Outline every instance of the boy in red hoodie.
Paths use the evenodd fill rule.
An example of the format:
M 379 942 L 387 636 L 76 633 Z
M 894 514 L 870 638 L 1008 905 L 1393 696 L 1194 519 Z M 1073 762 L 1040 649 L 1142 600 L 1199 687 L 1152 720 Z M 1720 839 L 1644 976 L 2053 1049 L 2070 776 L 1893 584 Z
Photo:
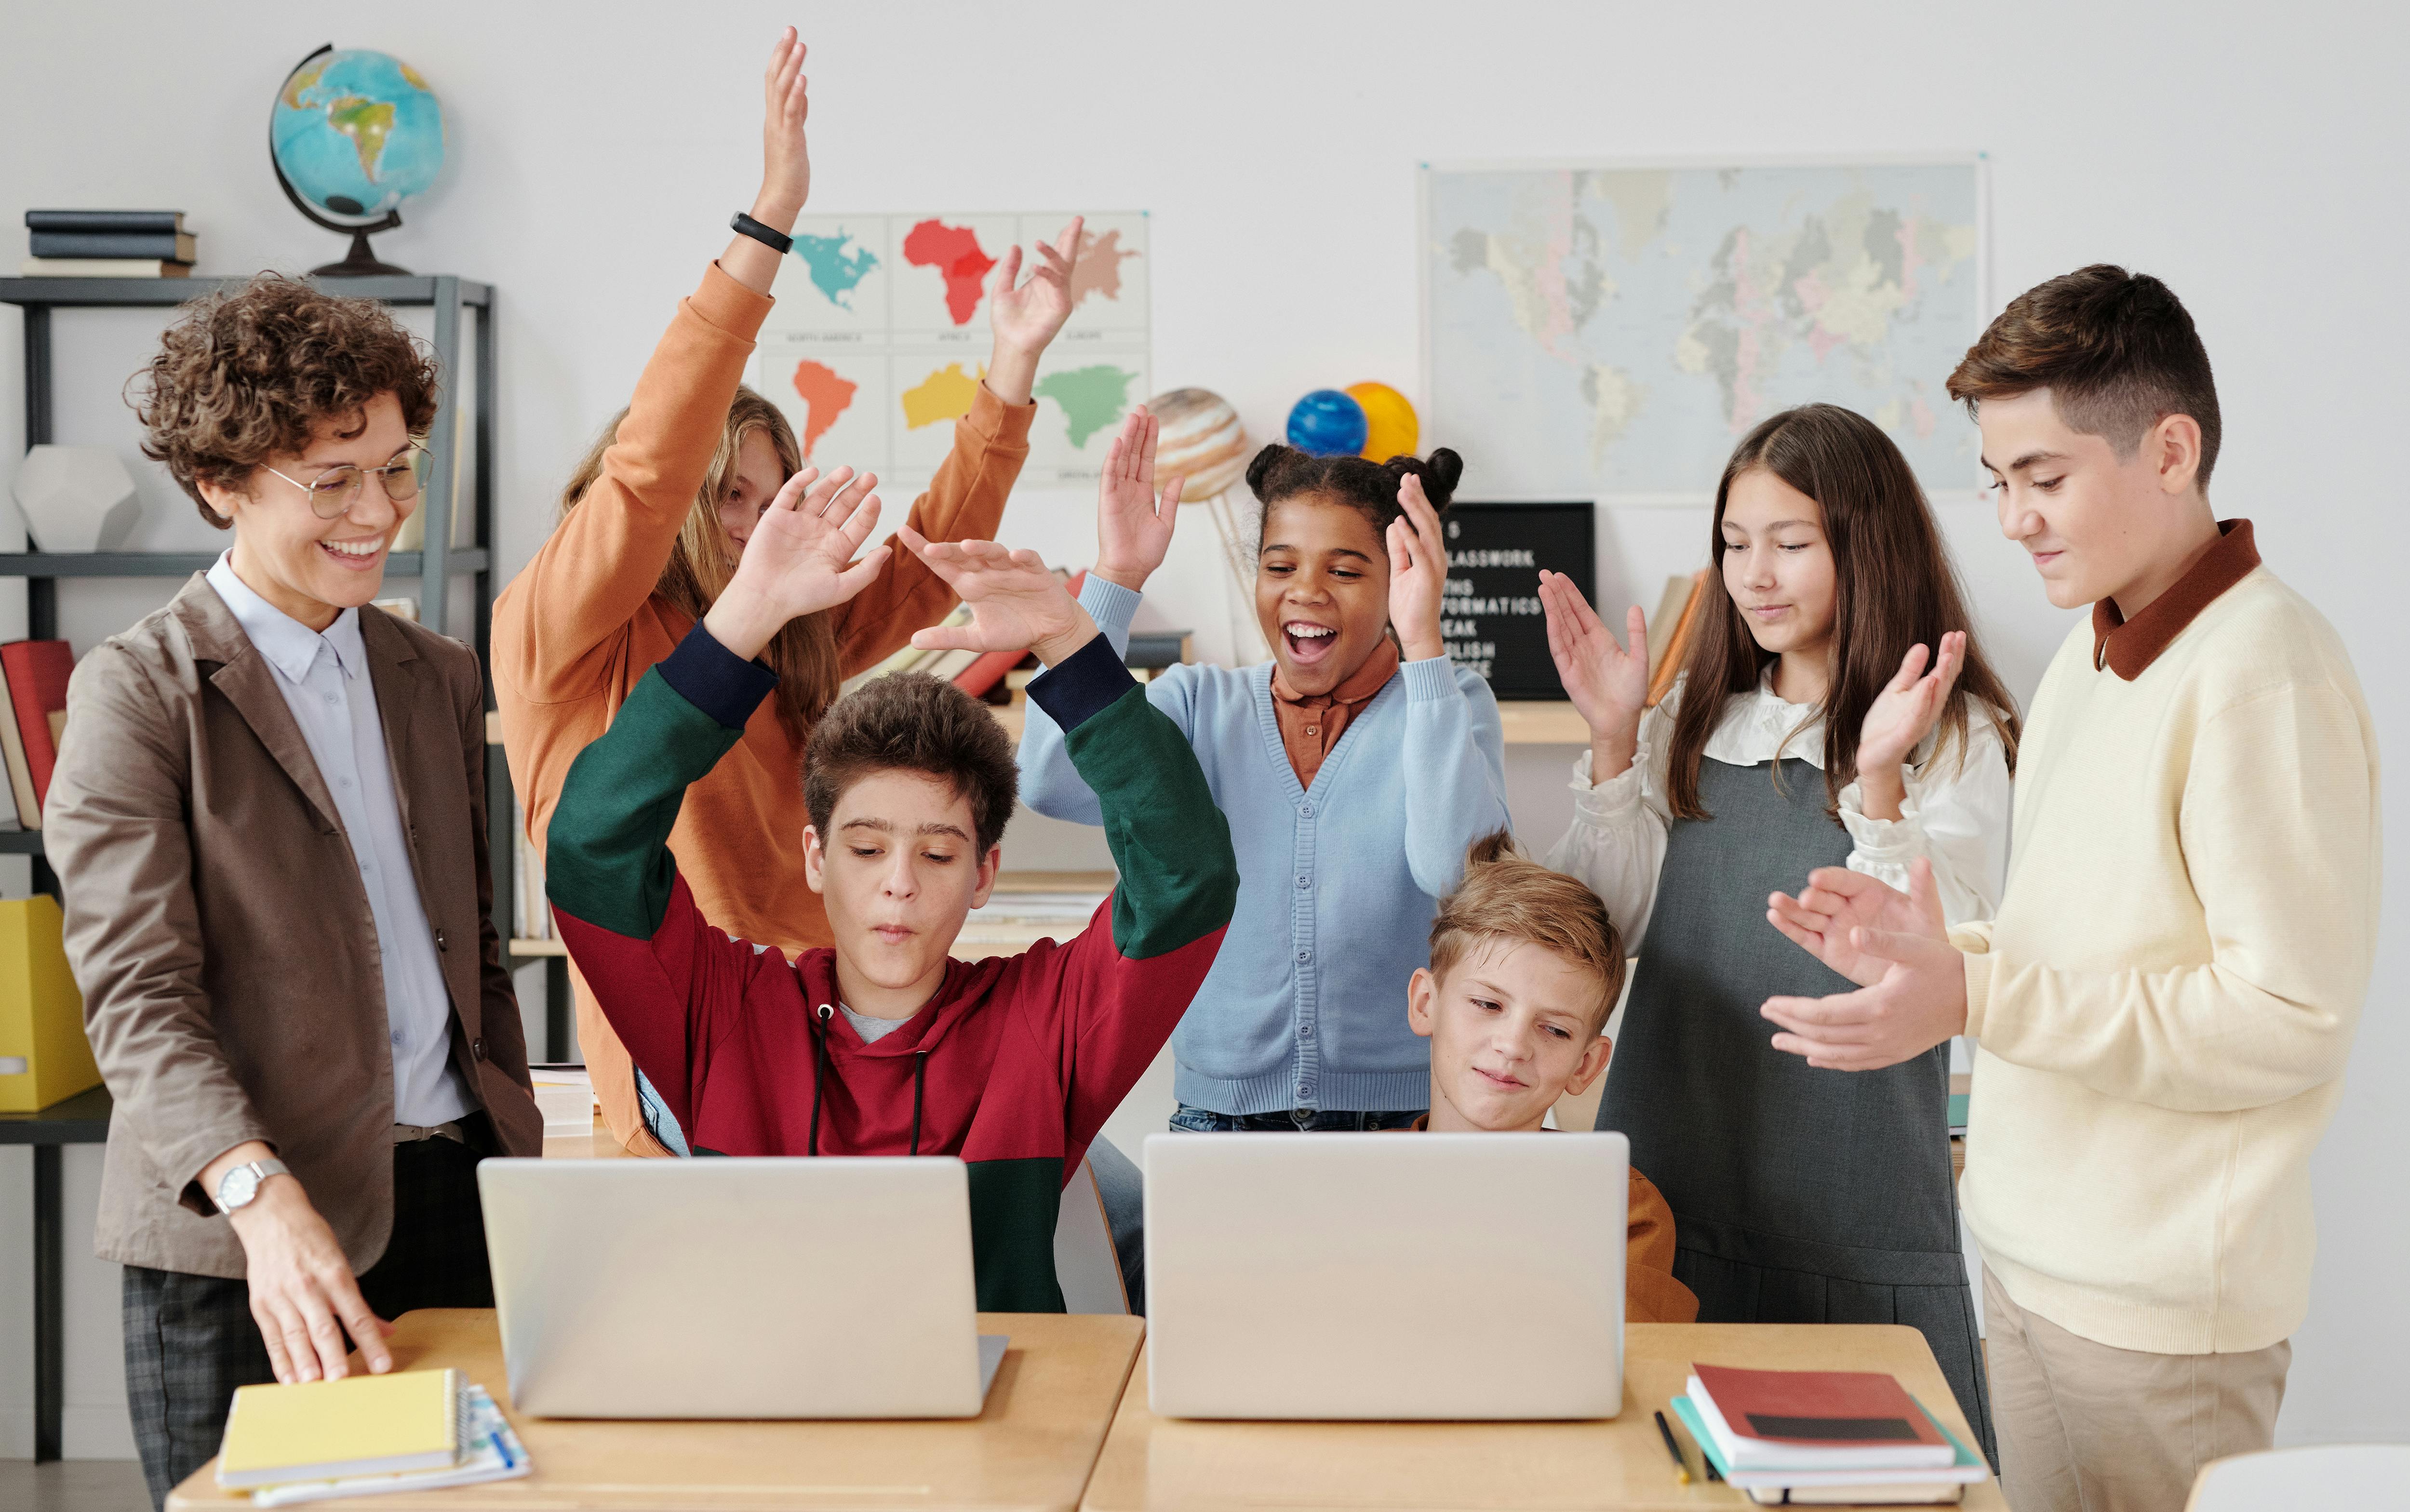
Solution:
M 987 711 L 950 683 L 910 675 L 876 679 L 834 705 L 809 739 L 803 850 L 807 884 L 823 896 L 836 943 L 796 959 L 728 937 L 701 916 L 667 847 L 685 790 L 730 752 L 777 678 L 752 659 L 787 620 L 847 600 L 875 574 L 889 546 L 848 566 L 877 518 L 876 497 L 850 512 L 832 483 L 806 468 L 782 490 L 757 526 L 730 587 L 672 655 L 645 676 L 609 727 L 573 764 L 549 830 L 546 886 L 564 937 L 605 1014 L 701 1156 L 958 1156 L 968 1164 L 978 1303 L 985 1311 L 1062 1311 L 1052 1255 L 1060 1190 L 1098 1129 L 1165 1043 L 1212 962 L 1235 901 L 1239 875 L 1227 831 L 1184 736 L 1149 703 L 1087 615 L 1035 555 L 983 542 L 931 545 L 907 527 L 897 533 L 974 611 L 969 626 L 920 632 L 915 645 L 981 649 L 1032 648 L 1047 666 L 1029 694 L 1066 728 L 1070 759 L 1100 798 L 1120 882 L 1084 931 L 1070 941 L 965 965 L 948 953 L 969 910 L 987 899 L 1018 780 L 1009 742 Z M 1178 485 L 1153 493 L 1154 423 L 1139 411 L 1114 444 L 1100 496 L 1101 572 L 1125 543 L 1170 531 Z

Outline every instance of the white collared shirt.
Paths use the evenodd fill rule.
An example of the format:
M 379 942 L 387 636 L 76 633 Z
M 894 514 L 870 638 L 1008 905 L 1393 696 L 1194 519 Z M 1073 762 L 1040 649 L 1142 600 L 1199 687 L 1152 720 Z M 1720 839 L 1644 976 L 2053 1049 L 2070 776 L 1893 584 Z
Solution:
M 265 600 L 235 574 L 229 550 L 205 575 L 270 667 L 336 807 L 370 905 L 382 970 L 394 1080 L 396 1122 L 431 1127 L 459 1118 L 477 1108 L 450 1056 L 452 1007 L 407 842 L 356 609 L 345 609 L 323 633 L 311 630 Z
M 1839 793 L 1838 814 L 1853 843 L 1847 865 L 1906 892 L 1910 863 L 1920 855 L 1929 860 L 1945 916 L 1952 924 L 1993 917 L 2003 891 L 2010 834 L 2011 782 L 2000 733 L 1978 709 L 1971 709 L 1966 747 L 1933 761 L 1931 736 L 1913 753 L 1905 772 L 1901 819 L 1886 821 L 1865 814 L 1861 788 L 1854 780 Z M 1667 788 L 1674 713 L 1683 691 L 1680 684 L 1658 706 L 1643 714 L 1633 765 L 1620 776 L 1592 786 L 1589 749 L 1574 763 L 1575 818 L 1547 857 L 1547 865 L 1580 880 L 1597 893 L 1636 952 L 1653 904 L 1671 821 Z M 1706 758 L 1742 766 L 1794 756 L 1822 771 L 1825 732 L 1814 705 L 1789 704 L 1775 694 L 1770 676 L 1751 693 L 1731 695 L 1703 750 Z

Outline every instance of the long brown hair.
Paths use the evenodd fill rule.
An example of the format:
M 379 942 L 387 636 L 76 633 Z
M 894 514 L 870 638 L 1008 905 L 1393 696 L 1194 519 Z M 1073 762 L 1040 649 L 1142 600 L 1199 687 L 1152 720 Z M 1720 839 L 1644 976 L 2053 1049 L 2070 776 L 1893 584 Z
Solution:
M 2012 772 L 2020 730 L 2013 702 L 1980 650 L 1956 574 L 1923 492 L 1900 451 L 1874 423 L 1848 409 L 1820 402 L 1782 412 L 1759 424 L 1735 448 L 1721 474 L 1710 531 L 1711 559 L 1720 563 L 1724 550 L 1721 527 L 1730 488 L 1738 476 L 1760 467 L 1819 503 L 1835 565 L 1836 601 L 1828 690 L 1818 709 L 1824 721 L 1824 769 L 1828 811 L 1837 812 L 1840 792 L 1855 779 L 1857 746 L 1864 719 L 1912 645 L 1937 649 L 1943 633 L 1967 632 L 1964 666 L 1940 717 L 1929 765 L 1953 748 L 1963 762 L 1974 706 L 1997 728 Z M 1686 688 L 1677 708 L 1669 753 L 1668 797 L 1672 813 L 1684 818 L 1709 818 L 1699 797 L 1699 764 L 1730 695 L 1752 692 L 1778 656 L 1760 647 L 1723 583 L 1720 565 L 1712 588 L 1721 603 L 1704 612 L 1684 665 Z
M 699 622 L 733 576 L 733 567 L 717 515 L 717 503 L 735 481 L 744 438 L 756 430 L 765 434 L 778 456 L 782 473 L 790 477 L 803 466 L 803 452 L 786 417 L 766 398 L 740 385 L 729 410 L 719 447 L 653 592 Z M 799 745 L 836 696 L 840 686 L 840 668 L 832 613 L 825 610 L 790 621 L 777 632 L 762 655 L 778 679 L 775 706 L 782 725 Z M 560 503 L 564 515 L 577 504 L 602 472 L 606 455 L 629 412 L 623 409 L 602 430 L 563 490 Z

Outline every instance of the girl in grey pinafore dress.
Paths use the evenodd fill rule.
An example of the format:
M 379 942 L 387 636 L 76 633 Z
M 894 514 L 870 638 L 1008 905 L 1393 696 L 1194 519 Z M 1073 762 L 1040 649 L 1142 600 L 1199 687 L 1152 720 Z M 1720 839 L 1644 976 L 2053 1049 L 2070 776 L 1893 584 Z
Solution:
M 1990 915 L 2005 871 L 2013 715 L 1976 647 L 1943 639 L 1967 624 L 1933 521 L 1904 462 L 1880 431 L 1850 412 L 1814 405 L 1772 418 L 1741 444 L 1719 490 L 1715 527 L 1721 582 L 1707 581 L 1681 684 L 1644 716 L 1645 649 L 1625 653 L 1564 578 L 1543 583 L 1559 667 L 1595 742 L 1575 765 L 1576 819 L 1547 861 L 1597 890 L 1639 955 L 1595 1127 L 1629 1136 L 1633 1164 L 1663 1192 L 1677 1218 L 1677 1276 L 1700 1298 L 1700 1322 L 1906 1323 L 1923 1331 L 1987 1457 L 1994 1440 L 1951 1169 L 1947 1045 L 1870 1073 L 1821 1069 L 1772 1046 L 1765 999 L 1853 990 L 1767 922 L 1768 894 L 1798 892 L 1815 868 L 1849 865 L 1906 889 L 1909 861 L 1928 858 L 1952 922 Z M 1870 801 L 1874 781 L 1828 782 L 1825 767 L 1838 761 L 1847 774 L 1901 772 L 1891 804 Z M 1807 702 L 1781 697 L 1785 655 L 1806 661 Z M 1900 661 L 1913 643 L 1940 647 L 1945 664 L 1928 676 Z M 1870 640 L 1897 676 L 1853 674 Z M 1692 782 L 1674 772 L 1677 730 L 1686 725 Z M 1593 785 L 1591 766 L 1623 749 L 1631 759 Z M 1684 721 L 1680 703 L 1695 693 L 1716 703 Z M 1830 741 L 1827 716 L 1860 737 Z

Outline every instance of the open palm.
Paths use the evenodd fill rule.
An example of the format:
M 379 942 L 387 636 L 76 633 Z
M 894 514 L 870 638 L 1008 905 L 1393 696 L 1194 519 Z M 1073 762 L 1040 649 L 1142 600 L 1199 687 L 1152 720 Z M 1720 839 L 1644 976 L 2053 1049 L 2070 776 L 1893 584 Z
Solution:
M 1648 697 L 1649 664 L 1645 614 L 1636 604 L 1627 612 L 1628 649 L 1607 630 L 1570 578 L 1543 569 L 1539 577 L 1550 652 L 1567 696 L 1596 737 L 1628 736 L 1635 731 Z
M 1873 986 L 1884 980 L 1893 959 L 1868 952 L 1864 942 L 1873 938 L 1916 938 L 1947 942 L 1947 929 L 1928 861 L 1919 858 L 1910 864 L 1910 892 L 1905 894 L 1874 878 L 1845 867 L 1820 868 L 1810 873 L 1808 883 L 1796 897 L 1778 893 L 1769 897 L 1768 922 L 1831 969 L 1861 986 Z
M 973 612 L 968 625 L 933 627 L 915 632 L 911 644 L 922 648 L 986 651 L 1033 649 L 1051 666 L 1094 633 L 1093 623 L 1036 551 L 1011 549 L 991 541 L 929 542 L 907 525 L 895 533 Z
M 1878 696 L 1863 720 L 1857 760 L 1861 770 L 1901 765 L 1932 730 L 1949 698 L 1964 661 L 1966 633 L 1953 631 L 1941 638 L 1939 658 L 1929 673 L 1924 670 L 1928 649 L 1921 644 L 1907 651 L 1897 673 Z
M 1111 444 L 1099 484 L 1097 572 L 1109 579 L 1137 590 L 1163 561 L 1173 533 L 1184 478 L 1175 473 L 1157 493 L 1154 483 L 1159 422 L 1143 405 L 1133 409 Z
M 998 343 L 1034 353 L 1047 346 L 1061 328 L 1072 308 L 1070 283 L 1082 238 L 1083 220 L 1075 216 L 1053 244 L 1036 243 L 1038 262 L 1025 281 L 1017 281 L 1022 263 L 1021 248 L 1016 244 L 1007 251 L 994 278 L 990 298 L 991 326 Z
M 881 503 L 871 490 L 877 477 L 839 468 L 824 475 L 810 468 L 791 477 L 757 521 L 746 541 L 732 585 L 785 620 L 847 602 L 867 586 L 890 555 L 883 545 L 856 563 L 854 558 L 877 522 Z

